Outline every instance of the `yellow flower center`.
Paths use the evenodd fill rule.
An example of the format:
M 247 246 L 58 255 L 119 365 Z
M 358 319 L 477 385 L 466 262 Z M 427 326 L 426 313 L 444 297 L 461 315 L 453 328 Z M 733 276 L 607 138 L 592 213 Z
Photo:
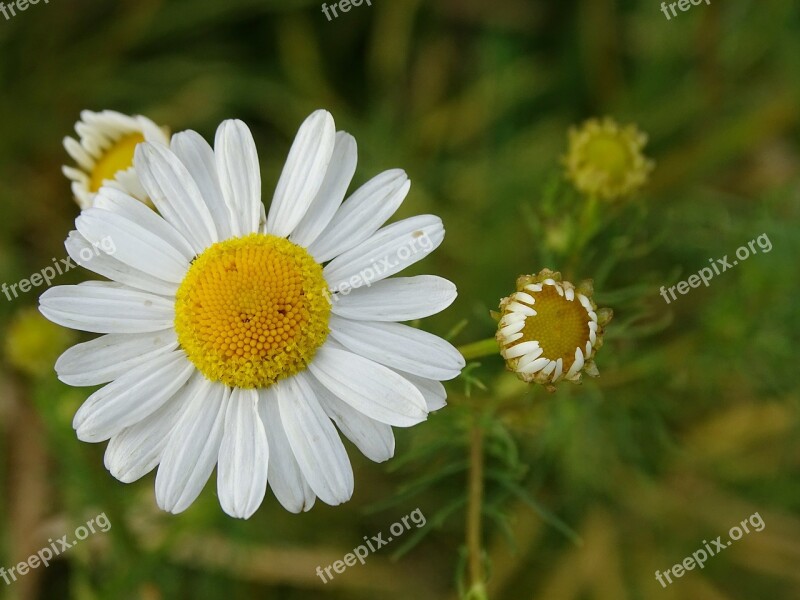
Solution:
M 622 179 L 631 167 L 631 155 L 627 144 L 614 135 L 601 134 L 592 138 L 586 145 L 584 151 L 586 163 L 599 171 L 605 172 L 611 180 L 616 180 Z
M 91 192 L 96 192 L 102 187 L 104 180 L 113 180 L 118 172 L 126 170 L 133 165 L 134 152 L 137 144 L 145 141 L 143 135 L 139 133 L 134 133 L 122 137 L 113 144 L 96 163 L 90 175 L 90 179 L 89 188 Z
M 536 301 L 533 307 L 537 314 L 526 318 L 521 337 L 515 344 L 530 341 L 538 341 L 544 357 L 554 361 L 563 358 L 563 371 L 567 371 L 575 361 L 575 352 L 577 348 L 584 349 L 589 338 L 589 317 L 586 310 L 577 300 L 571 301 L 560 295 L 553 286 L 545 285 L 541 292 L 530 292 Z
M 270 235 L 253 234 L 215 243 L 195 259 L 177 293 L 175 309 L 175 326 L 179 342 L 190 360 L 209 380 L 221 382 L 231 387 L 248 388 L 267 387 L 304 369 L 327 337 L 330 308 L 328 289 L 321 267 L 306 250 L 282 238 Z

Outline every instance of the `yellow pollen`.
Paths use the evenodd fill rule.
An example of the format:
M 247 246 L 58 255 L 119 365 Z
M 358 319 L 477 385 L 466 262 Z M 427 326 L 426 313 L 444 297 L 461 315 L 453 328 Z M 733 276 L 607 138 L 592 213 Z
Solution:
M 105 151 L 103 155 L 96 163 L 90 175 L 90 179 L 89 188 L 91 192 L 96 192 L 102 187 L 104 180 L 113 180 L 119 171 L 125 171 L 133 165 L 134 152 L 137 144 L 145 141 L 143 135 L 139 133 L 133 133 L 124 136 L 117 140 L 110 148 Z
M 559 295 L 554 286 L 544 285 L 541 292 L 528 292 L 534 297 L 535 303 L 533 307 L 537 314 L 526 318 L 522 332 L 523 336 L 511 346 L 528 341 L 538 341 L 544 357 L 556 362 L 560 357 L 563 361 L 563 371 L 567 372 L 574 362 L 576 349 L 580 347 L 585 354 L 586 343 L 589 339 L 588 313 L 578 300 L 570 301 Z
M 179 342 L 190 360 L 209 380 L 221 382 L 231 387 L 248 388 L 266 387 L 304 370 L 327 337 L 330 308 L 327 285 L 320 266 L 306 250 L 282 238 L 270 235 L 253 234 L 215 243 L 196 258 L 176 293 L 175 326 Z

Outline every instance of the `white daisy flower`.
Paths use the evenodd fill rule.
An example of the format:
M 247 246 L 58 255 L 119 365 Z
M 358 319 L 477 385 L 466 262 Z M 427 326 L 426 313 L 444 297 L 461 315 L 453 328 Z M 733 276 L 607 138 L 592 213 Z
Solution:
M 93 206 L 94 198 L 102 186 L 107 185 L 125 192 L 143 202 L 147 202 L 147 193 L 139 182 L 132 164 L 136 145 L 144 141 L 157 142 L 169 145 L 169 134 L 148 118 L 141 116 L 129 116 L 110 110 L 99 112 L 84 110 L 81 114 L 81 119 L 75 126 L 79 139 L 65 137 L 63 143 L 66 151 L 78 165 L 61 167 L 64 175 L 72 181 L 71 187 L 76 200 L 82 210 Z
M 349 500 L 354 486 L 352 467 L 334 424 L 366 457 L 381 463 L 394 454 L 392 426 L 411 427 L 445 404 L 443 381 L 456 377 L 464 365 L 463 357 L 446 340 L 397 322 L 425 317 L 449 307 L 457 295 L 454 284 L 435 276 L 390 278 L 437 247 L 445 237 L 441 220 L 433 215 L 417 216 L 384 226 L 405 198 L 411 184 L 403 170 L 384 171 L 343 201 L 356 167 L 356 142 L 347 132 L 336 132 L 332 116 L 318 110 L 302 124 L 275 191 L 268 218 L 262 204 L 258 157 L 250 130 L 240 121 L 225 121 L 218 129 L 214 149 L 192 130 L 174 135 L 169 148 L 154 142 L 137 146 L 135 168 L 158 213 L 117 189 L 103 187 L 93 207 L 82 212 L 66 244 L 70 256 L 80 262 L 80 250 L 110 235 L 116 252 L 95 257 L 84 266 L 113 280 L 52 288 L 41 296 L 40 312 L 60 325 L 106 335 L 71 348 L 55 364 L 60 380 L 75 386 L 108 384 L 88 398 L 73 419 L 78 438 L 92 443 L 110 440 L 104 460 L 109 471 L 122 482 L 132 482 L 159 466 L 154 487 L 159 507 L 177 514 L 192 505 L 217 465 L 217 488 L 222 509 L 234 517 L 249 518 L 263 501 L 267 483 L 283 506 L 294 513 L 310 509 L 317 497 L 332 506 Z
M 606 308 L 598 309 L 592 298 L 593 292 L 591 280 L 585 280 L 576 287 L 568 281 L 563 281 L 560 273 L 544 269 L 536 275 L 525 275 L 518 278 L 516 292 L 500 301 L 501 310 L 496 338 L 508 369 L 525 382 L 543 384 L 552 392 L 559 381 L 564 380 L 580 383 L 583 373 L 596 378 L 599 374 L 594 360 L 597 350 L 602 347 L 604 328 L 613 317 L 613 310 Z

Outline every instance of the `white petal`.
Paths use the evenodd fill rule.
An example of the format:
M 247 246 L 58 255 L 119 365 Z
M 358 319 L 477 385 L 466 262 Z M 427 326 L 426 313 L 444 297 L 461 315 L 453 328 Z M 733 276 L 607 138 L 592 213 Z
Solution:
M 426 378 L 440 380 L 448 380 L 457 377 L 465 364 L 463 356 L 448 342 L 437 336 L 409 326 L 396 323 L 366 322 L 347 320 L 332 314 L 329 324 L 332 337 L 350 351 L 382 364 Z
M 347 351 L 338 349 L 325 344 L 318 351 L 309 367 L 311 374 L 335 395 L 367 416 L 380 422 L 399 427 L 409 427 L 427 419 L 427 408 L 423 396 L 415 386 L 395 372 L 377 363 Z
M 79 182 L 84 184 L 84 185 L 88 186 L 90 180 L 84 171 L 71 167 L 66 166 L 62 166 L 62 173 L 69 179 L 75 182 Z
M 44 292 L 40 298 L 40 312 L 51 321 L 66 327 L 97 333 L 134 333 L 159 331 L 172 327 L 174 319 L 174 301 L 109 282 L 92 282 L 90 286 L 85 284 L 53 287 Z
M 215 156 L 220 186 L 224 200 L 232 214 L 231 223 L 235 235 L 242 236 L 257 232 L 261 205 L 261 177 L 256 146 L 249 128 L 240 120 L 226 120 L 217 129 L 215 141 Z
M 148 292 L 161 295 L 174 296 L 178 288 L 178 283 L 164 281 L 123 263 L 112 256 L 116 250 L 112 239 L 108 236 L 106 244 L 94 245 L 87 240 L 77 231 L 71 231 L 65 243 L 65 247 L 69 256 L 76 264 L 114 281 Z
M 199 495 L 209 478 L 217 461 L 223 431 L 228 398 L 227 388 L 223 385 L 210 382 L 198 373 L 192 379 L 183 396 L 185 407 L 177 423 L 170 433 L 156 477 L 155 486 L 156 499 L 159 507 L 166 511 L 176 514 L 185 511 Z
M 557 365 L 556 361 L 552 360 L 550 360 L 546 366 L 541 370 L 541 374 L 545 375 L 546 376 L 550 376 L 552 372 L 556 369 Z
M 303 218 L 322 185 L 333 154 L 335 144 L 336 132 L 333 118 L 327 111 L 317 110 L 308 117 L 301 126 L 291 148 L 270 206 L 267 222 L 268 232 L 279 237 L 286 237 L 291 234 Z
M 554 381 L 558 379 L 562 374 L 563 370 L 563 360 L 564 359 L 560 358 L 558 360 L 557 358 L 555 370 L 553 373 L 553 379 Z
M 361 287 L 351 292 L 332 295 L 332 312 L 340 316 L 356 320 L 387 321 L 406 321 L 423 318 L 437 313 L 450 306 L 457 296 L 456 286 L 448 280 L 433 275 L 424 275 L 415 277 L 386 279 L 368 287 Z
M 173 227 L 152 209 L 128 193 L 113 186 L 104 186 L 99 191 L 94 200 L 93 206 L 118 214 L 133 222 L 141 225 L 156 234 L 173 247 L 189 261 L 196 255 L 190 243 Z
M 412 383 L 422 394 L 425 399 L 428 411 L 433 412 L 439 410 L 447 405 L 446 399 L 447 395 L 444 387 L 440 381 L 421 377 L 401 371 L 397 371 L 401 376 Z
M 521 332 L 525 325 L 525 321 L 517 321 L 509 324 L 499 329 L 498 333 L 501 337 L 506 338 L 516 333 Z
M 525 355 L 520 358 L 517 364 L 517 370 L 520 371 L 536 360 L 543 355 L 544 351 L 543 349 L 537 346 L 537 348 Z
M 235 388 L 232 392 L 226 412 L 224 431 L 219 453 L 217 480 L 218 494 L 221 506 L 225 512 L 234 517 L 246 519 L 253 515 L 263 501 L 266 492 L 269 456 L 269 450 L 266 433 L 258 411 L 258 394 L 256 390 Z
M 374 234 L 396 211 L 407 195 L 411 185 L 405 172 L 399 169 L 394 169 L 380 174 L 365 184 L 346 200 L 326 228 L 309 248 L 310 252 L 318 262 L 325 262 L 354 247 Z
M 352 496 L 354 484 L 352 468 L 344 447 L 332 423 L 321 407 L 302 371 L 293 377 L 279 381 L 275 385 L 281 417 L 285 432 L 293 453 L 307 481 L 318 497 L 324 502 L 331 505 L 337 505 L 347 501 Z
M 526 316 L 533 316 L 537 314 L 535 310 L 529 306 L 526 305 L 519 302 L 510 302 L 506 307 L 507 310 L 512 311 L 516 313 L 520 313 Z
M 308 377 L 311 383 L 318 400 L 328 417 L 334 421 L 342 433 L 370 460 L 380 463 L 392 458 L 395 448 L 395 441 L 391 426 L 371 419 L 338 398 L 313 377 Z
M 575 360 L 570 368 L 567 373 L 568 378 L 573 376 L 579 372 L 583 368 L 584 362 L 584 356 L 582 350 L 578 347 L 575 352 Z
M 268 483 L 279 502 L 287 510 L 293 513 L 298 513 L 310 510 L 314 505 L 316 496 L 304 477 L 290 446 L 282 423 L 275 386 L 259 390 L 259 413 L 267 435 L 270 457 L 268 465 Z
M 72 159 L 76 161 L 81 168 L 88 172 L 94 168 L 95 161 L 84 149 L 77 140 L 70 137 L 65 137 L 63 140 L 63 144 L 65 149 Z
M 174 153 L 168 148 L 160 144 L 145 142 L 136 147 L 134 161 L 136 172 L 142 185 L 161 215 L 192 244 L 193 250 L 198 254 L 219 239 L 211 214 L 193 177 Z
M 211 215 L 220 240 L 228 239 L 233 236 L 233 229 L 231 223 L 231 213 L 223 197 L 216 165 L 216 161 L 213 149 L 204 138 L 195 131 L 188 130 L 173 135 L 170 146 L 172 150 L 184 165 L 195 181 Z
M 73 425 L 79 439 L 88 442 L 99 442 L 108 439 L 145 418 L 160 408 L 188 379 L 194 371 L 194 367 L 181 350 L 164 357 L 160 357 L 131 370 L 91 395 L 78 410 L 73 420 Z
M 532 374 L 536 373 L 540 371 L 548 365 L 551 361 L 544 357 L 540 357 L 542 358 L 537 358 L 529 363 L 517 368 L 517 372 L 524 374 Z
M 346 287 L 355 288 L 390 277 L 423 258 L 438 247 L 444 239 L 444 230 L 440 218 L 430 215 L 422 215 L 404 220 L 385 227 L 357 246 L 337 257 L 324 268 L 324 275 L 332 291 L 340 291 Z
M 190 257 L 180 251 L 155 232 L 146 224 L 132 221 L 121 215 L 99 208 L 88 208 L 76 220 L 76 228 L 90 242 L 100 245 L 106 236 L 111 239 L 115 248 L 114 257 L 125 264 L 145 273 L 168 282 L 180 283 L 188 270 Z
M 535 304 L 535 299 L 531 295 L 524 292 L 516 292 L 513 296 L 515 300 L 519 301 L 524 302 L 531 305 Z
M 517 358 L 526 354 L 531 353 L 539 349 L 539 343 L 535 341 L 528 341 L 516 345 L 504 351 L 504 357 L 507 359 Z
M 168 436 L 178 419 L 184 407 L 181 396 L 182 388 L 159 409 L 141 421 L 123 430 L 111 439 L 105 452 L 104 463 L 106 467 L 113 476 L 123 483 L 130 483 L 139 479 L 151 471 L 158 465 L 168 440 Z
M 525 314 L 519 313 L 506 313 L 502 318 L 499 323 L 499 327 L 504 327 L 513 323 L 524 322 L 527 318 Z
M 136 334 L 108 334 L 87 342 L 75 345 L 64 352 L 56 362 L 55 369 L 60 380 L 72 386 L 84 386 L 97 385 L 109 382 L 121 376 L 130 370 L 157 357 L 176 349 L 178 345 L 174 329 L 167 329 L 159 332 Z
M 323 181 L 321 186 L 305 215 L 290 236 L 291 241 L 303 247 L 308 247 L 314 242 L 330 222 L 342 203 L 355 172 L 357 161 L 357 145 L 354 137 L 341 131 L 336 134 L 334 150 Z

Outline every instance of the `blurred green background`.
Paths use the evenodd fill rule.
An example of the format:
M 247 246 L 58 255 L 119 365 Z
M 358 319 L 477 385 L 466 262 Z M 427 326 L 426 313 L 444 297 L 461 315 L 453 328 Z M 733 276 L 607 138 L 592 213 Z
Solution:
M 222 118 L 238 117 L 250 124 L 258 143 L 267 200 L 301 119 L 324 106 L 360 143 L 356 186 L 386 168 L 401 167 L 412 177 L 412 191 L 396 218 L 429 212 L 442 216 L 448 233 L 443 246 L 414 270 L 447 276 L 461 292 L 453 307 L 423 324 L 462 345 L 494 335 L 489 310 L 513 290 L 515 277 L 549 267 L 571 279 L 594 278 L 597 302 L 616 311 L 597 361 L 602 377 L 549 394 L 505 374 L 500 356 L 482 359 L 448 387 L 450 406 L 412 430 L 397 430 L 397 457 L 383 466 L 370 463 L 348 444 L 357 477 L 352 501 L 291 516 L 269 495 L 250 521 L 234 521 L 220 510 L 212 482 L 188 512 L 172 517 L 155 508 L 152 475 L 126 487 L 102 467 L 103 446 L 80 443 L 71 428 L 72 414 L 90 392 L 58 383 L 51 363 L 68 341 L 25 315 L 43 288 L 0 303 L 5 360 L 0 371 L 0 566 L 9 567 L 103 511 L 113 525 L 11 585 L 0 582 L 0 599 L 432 599 L 455 600 L 472 586 L 469 563 L 478 556 L 490 599 L 595 600 L 789 600 L 800 597 L 800 430 L 797 366 L 800 231 L 800 6 L 795 0 L 711 0 L 667 22 L 656 1 L 376 0 L 328 22 L 318 1 L 226 0 L 52 0 L 0 21 L 0 279 L 10 285 L 66 255 L 62 244 L 78 211 L 59 166 L 69 161 L 61 145 L 83 108 L 144 114 L 175 131 L 191 127 L 210 139 Z M 603 114 L 636 124 L 651 137 L 645 152 L 657 162 L 649 186 L 629 203 L 604 209 L 601 227 L 580 253 L 570 251 L 583 200 L 563 181 L 561 164 L 569 126 Z M 428 522 L 325 585 L 315 573 L 418 507 Z M 767 525 L 663 590 L 654 577 L 757 511 Z M 668 306 L 657 293 L 764 233 L 774 245 Z M 76 283 L 88 275 L 73 269 L 57 283 Z

